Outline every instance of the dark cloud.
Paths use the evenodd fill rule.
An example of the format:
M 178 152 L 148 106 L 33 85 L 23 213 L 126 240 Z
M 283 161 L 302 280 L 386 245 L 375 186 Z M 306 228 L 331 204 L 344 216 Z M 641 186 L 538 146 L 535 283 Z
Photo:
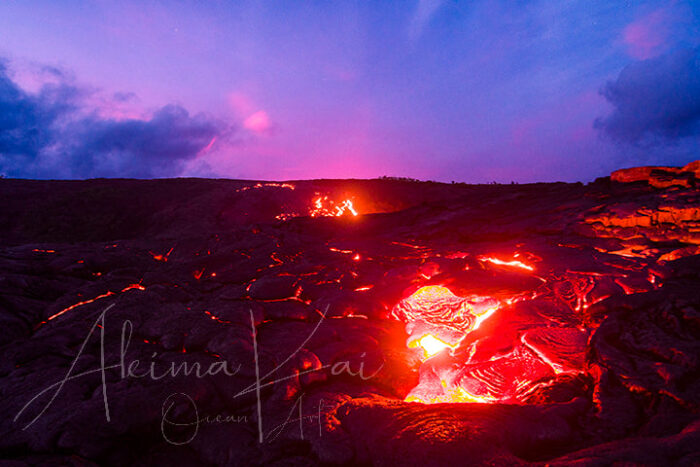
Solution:
M 40 151 L 53 141 L 51 128 L 60 115 L 72 108 L 71 97 L 74 93 L 56 86 L 45 86 L 38 95 L 29 95 L 22 90 L 9 78 L 5 63 L 0 62 L 0 162 L 4 163 L 8 160 L 17 159 L 35 159 Z
M 614 140 L 636 144 L 645 143 L 675 142 L 685 137 L 700 135 L 700 49 L 689 50 L 684 49 L 655 58 L 633 63 L 624 68 L 616 80 L 607 83 L 600 92 L 614 108 L 613 113 L 604 118 L 596 119 L 594 126 Z
M 130 177 L 153 177 L 176 176 L 181 174 L 185 163 L 191 160 L 217 137 L 224 135 L 229 131 L 222 123 L 204 115 L 191 116 L 183 107 L 168 105 L 156 111 L 150 119 L 112 119 L 100 117 L 94 109 L 85 108 L 86 93 L 76 86 L 62 82 L 45 84 L 38 93 L 26 93 L 9 76 L 5 64 L 0 61 L 0 172 L 12 177 L 49 178 Z M 114 100 L 121 101 L 133 99 L 132 94 L 121 94 Z
M 182 170 L 183 163 L 192 159 L 217 136 L 223 131 L 223 127 L 202 115 L 191 117 L 186 110 L 179 106 L 169 105 L 156 112 L 150 120 L 111 120 L 96 118 L 86 118 L 68 126 L 63 139 L 72 143 L 67 146 L 66 158 L 71 160 L 75 171 L 80 177 L 89 176 L 158 177 L 179 175 Z

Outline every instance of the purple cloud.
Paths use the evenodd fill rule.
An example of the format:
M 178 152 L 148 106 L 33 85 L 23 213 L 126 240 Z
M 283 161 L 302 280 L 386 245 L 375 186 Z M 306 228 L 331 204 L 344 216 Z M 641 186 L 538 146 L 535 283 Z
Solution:
M 37 93 L 26 92 L 11 79 L 4 63 L 0 62 L 0 172 L 12 177 L 53 178 L 128 177 L 160 177 L 181 175 L 187 162 L 196 158 L 201 151 L 210 149 L 217 137 L 227 135 L 230 129 L 223 123 L 203 114 L 191 116 L 186 109 L 176 105 L 167 105 L 154 112 L 150 118 L 112 118 L 103 116 L 110 113 L 108 109 L 89 108 L 90 92 L 63 81 L 43 85 Z M 133 95 L 126 93 L 115 97 L 115 103 L 133 99 Z
M 669 13 L 666 9 L 659 9 L 648 14 L 629 24 L 623 31 L 623 41 L 628 47 L 628 51 L 631 56 L 637 59 L 647 59 L 652 57 L 667 46 L 668 37 L 671 29 L 671 20 Z
M 606 117 L 597 119 L 593 125 L 614 140 L 636 144 L 640 143 L 671 142 L 686 137 L 700 135 L 700 49 L 682 49 L 656 58 L 635 62 L 624 68 L 616 80 L 607 83 L 600 92 L 613 107 L 613 112 Z

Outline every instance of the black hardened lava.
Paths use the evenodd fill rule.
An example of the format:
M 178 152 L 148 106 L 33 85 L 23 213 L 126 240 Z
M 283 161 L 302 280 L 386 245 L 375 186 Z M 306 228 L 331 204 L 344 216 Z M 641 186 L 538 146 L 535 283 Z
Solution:
M 546 462 L 551 465 L 700 464 L 700 201 L 694 178 L 684 171 L 628 171 L 589 184 L 469 185 L 390 180 L 333 180 L 277 183 L 194 179 L 160 180 L 0 181 L 0 458 L 44 465 L 306 465 L 310 464 L 521 465 Z

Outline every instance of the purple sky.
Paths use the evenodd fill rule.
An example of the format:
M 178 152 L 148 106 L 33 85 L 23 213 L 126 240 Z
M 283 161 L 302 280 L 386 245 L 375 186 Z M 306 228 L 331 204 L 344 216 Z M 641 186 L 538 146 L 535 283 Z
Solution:
M 624 2 L 601 0 L 516 2 L 427 0 L 400 2 L 243 1 L 153 2 L 9 1 L 0 2 L 0 172 L 10 177 L 53 178 L 198 176 L 259 179 L 364 178 L 386 175 L 471 182 L 588 181 L 623 166 L 651 164 L 682 165 L 700 156 L 700 4 L 692 1 Z

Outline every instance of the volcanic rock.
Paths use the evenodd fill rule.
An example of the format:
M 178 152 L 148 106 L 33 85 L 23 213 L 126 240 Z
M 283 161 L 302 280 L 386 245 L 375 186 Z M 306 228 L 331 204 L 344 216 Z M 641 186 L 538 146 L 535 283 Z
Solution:
M 0 179 L 0 459 L 14 465 L 291 465 L 463 465 L 696 465 L 700 459 L 700 294 L 700 160 L 683 167 L 644 167 L 620 170 L 591 184 L 465 185 L 388 179 L 275 182 L 190 179 L 53 181 Z

